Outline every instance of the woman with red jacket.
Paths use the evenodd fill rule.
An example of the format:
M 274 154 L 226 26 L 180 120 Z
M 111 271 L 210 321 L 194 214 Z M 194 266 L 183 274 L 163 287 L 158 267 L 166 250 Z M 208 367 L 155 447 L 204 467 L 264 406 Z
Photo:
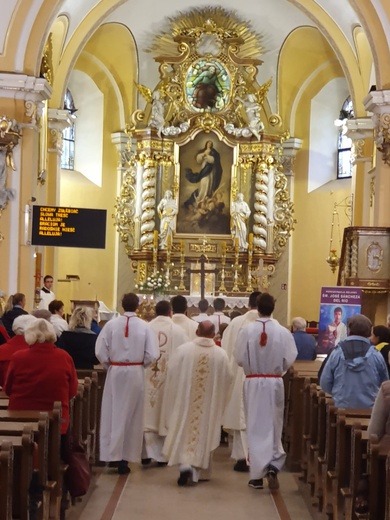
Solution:
M 53 326 L 47 321 L 43 319 L 37 319 L 31 325 L 27 327 L 24 334 L 26 342 L 30 345 L 30 349 L 25 349 L 15 353 L 10 362 L 4 387 L 5 392 L 10 397 L 8 410 L 28 410 L 51 411 L 55 401 L 62 401 L 62 422 L 61 433 L 65 434 L 69 425 L 69 401 L 77 394 L 78 382 L 76 371 L 72 359 L 67 352 L 57 348 L 54 344 L 57 338 Z

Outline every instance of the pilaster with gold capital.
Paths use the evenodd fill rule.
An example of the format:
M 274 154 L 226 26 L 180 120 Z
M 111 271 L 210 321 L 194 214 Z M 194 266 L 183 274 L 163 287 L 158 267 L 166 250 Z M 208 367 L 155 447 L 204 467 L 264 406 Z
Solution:
M 48 111 L 48 131 L 49 135 L 48 144 L 48 152 L 55 153 L 61 157 L 62 151 L 62 133 L 64 129 L 69 127 L 73 124 L 73 120 L 68 110 L 62 109 L 64 110 L 49 108 Z
M 283 151 L 281 159 L 281 163 L 283 166 L 284 172 L 286 176 L 292 176 L 294 171 L 294 165 L 296 156 L 298 152 L 302 147 L 302 140 L 298 138 L 291 137 L 291 138 L 285 140 L 283 144 Z
M 371 212 L 370 225 L 377 226 L 387 226 L 390 219 L 390 207 L 388 203 L 388 195 L 390 188 L 390 90 L 384 90 L 380 91 L 371 91 L 363 101 L 366 110 L 372 113 L 372 118 L 374 125 L 374 138 L 377 149 L 381 154 L 382 161 L 378 160 L 375 166 L 375 177 L 371 185 L 373 211 Z
M 121 180 L 128 167 L 131 155 L 131 151 L 129 148 L 129 136 L 124 132 L 115 132 L 111 134 L 111 141 L 115 146 L 117 151 L 118 159 L 117 167 L 117 171 L 121 176 Z
M 27 297 L 27 305 L 32 308 L 34 296 L 34 262 L 31 248 L 28 241 L 28 213 L 27 209 L 36 198 L 39 157 L 39 139 L 40 119 L 45 102 L 51 95 L 52 89 L 46 79 L 20 74 L 0 73 L 0 97 L 1 115 L 13 122 L 13 126 L 24 130 L 17 146 L 12 149 L 12 162 L 9 158 L 9 164 L 13 164 L 14 168 L 6 180 L 6 188 L 12 190 L 14 197 L 2 217 L 1 227 L 5 238 L 0 245 L 1 249 L 2 265 L 0 272 L 0 286 L 6 293 L 10 294 L 22 289 Z
M 363 118 L 358 118 L 347 120 L 345 124 L 345 134 L 351 139 L 353 143 L 351 160 L 353 165 L 362 162 L 368 162 L 372 163 L 372 154 L 367 154 L 365 144 L 366 144 L 366 140 L 373 139 L 374 135 L 374 123 L 371 117 L 367 117 Z

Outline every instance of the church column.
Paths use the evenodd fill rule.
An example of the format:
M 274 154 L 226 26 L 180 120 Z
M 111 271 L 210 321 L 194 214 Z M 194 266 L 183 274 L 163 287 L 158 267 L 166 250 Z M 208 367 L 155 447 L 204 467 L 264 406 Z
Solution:
M 351 161 L 354 167 L 352 182 L 353 204 L 353 217 L 352 226 L 366 226 L 371 225 L 370 218 L 370 203 L 371 195 L 368 199 L 367 194 L 371 192 L 371 185 L 375 178 L 371 173 L 372 163 L 372 144 L 374 124 L 370 117 L 346 120 L 346 135 L 353 141 Z
M 292 268 L 291 264 L 292 252 L 292 239 L 290 239 L 286 247 L 278 261 L 277 268 L 271 280 L 270 292 L 279 300 L 281 309 L 285 309 L 285 314 L 282 315 L 283 323 L 291 323 L 291 300 L 292 298 L 290 290 L 291 284 L 291 272 Z M 294 171 L 295 161 L 297 154 L 302 147 L 302 139 L 292 137 L 284 141 L 283 146 L 283 153 L 281 159 L 284 174 L 287 178 L 291 201 L 294 200 Z M 284 290 L 281 289 L 283 286 Z
M 32 309 L 33 305 L 35 281 L 34 283 L 35 266 L 34 251 L 29 242 L 28 226 L 31 215 L 31 205 L 38 195 L 39 155 L 39 141 L 40 121 L 44 101 L 50 98 L 52 90 L 49 84 L 45 79 L 19 74 L 0 73 L 0 98 L 1 114 L 14 121 L 22 131 L 22 136 L 13 153 L 14 157 L 15 167 L 7 180 L 7 187 L 14 191 L 14 197 L 1 218 L 1 225 L 4 236 L 4 240 L 0 244 L 1 268 L 0 273 L 0 289 L 9 294 L 19 291 L 25 293 L 27 297 L 27 307 Z
M 375 126 L 374 131 L 374 137 L 378 152 L 374 174 L 375 176 L 375 198 L 372 226 L 388 226 L 390 221 L 390 206 L 388 202 L 388 195 L 390 192 L 390 90 L 383 90 L 381 91 L 372 91 L 363 101 L 366 110 L 373 114 L 372 118 Z
M 61 156 L 63 148 L 63 140 L 62 133 L 64 129 L 71 126 L 73 122 L 68 110 L 49 108 L 47 115 L 47 177 L 45 199 L 43 203 L 54 206 L 59 205 L 60 195 L 60 183 L 61 161 Z M 44 248 L 44 261 L 43 274 L 50 274 L 57 279 L 56 266 L 56 248 L 50 247 Z

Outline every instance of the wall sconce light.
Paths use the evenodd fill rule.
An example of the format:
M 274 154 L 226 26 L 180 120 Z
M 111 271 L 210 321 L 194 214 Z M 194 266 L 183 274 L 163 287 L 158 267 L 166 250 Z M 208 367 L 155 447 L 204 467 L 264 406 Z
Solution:
M 66 277 L 67 280 L 72 281 L 79 281 L 80 279 L 79 275 L 73 275 L 67 274 Z
M 335 226 L 337 227 L 338 239 L 340 251 L 342 246 L 341 239 L 341 232 L 339 214 L 338 208 L 345 208 L 345 214 L 349 220 L 349 226 L 353 225 L 352 224 L 352 220 L 353 200 L 352 196 L 348 196 L 339 203 L 334 203 L 332 215 L 331 232 L 330 236 L 329 253 L 328 258 L 327 256 L 326 261 L 329 265 L 333 274 L 335 272 L 340 263 L 340 258 L 338 255 L 337 250 L 333 245 L 334 230 Z
M 42 187 L 45 184 L 47 175 L 47 171 L 45 169 L 38 173 L 37 179 L 37 183 L 41 185 Z

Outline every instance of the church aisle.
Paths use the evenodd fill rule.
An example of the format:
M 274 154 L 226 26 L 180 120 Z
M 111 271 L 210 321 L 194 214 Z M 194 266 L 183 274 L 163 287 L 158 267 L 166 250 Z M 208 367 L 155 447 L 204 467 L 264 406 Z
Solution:
M 266 488 L 262 490 L 254 490 L 247 486 L 249 475 L 232 471 L 233 464 L 228 455 L 228 448 L 221 446 L 215 454 L 212 480 L 208 482 L 200 482 L 197 486 L 183 488 L 177 487 L 178 469 L 167 467 L 163 468 L 152 466 L 145 468 L 132 464 L 132 473 L 127 476 L 118 476 L 113 468 L 105 468 L 98 478 L 94 489 L 81 514 L 75 511 L 66 518 L 70 520 L 126 520 L 130 517 L 134 520 L 157 517 L 161 520 L 184 517 L 188 520 L 236 520 L 236 518 L 278 520 L 312 520 L 298 489 L 293 473 L 282 472 L 280 476 L 280 492 L 273 495 Z

